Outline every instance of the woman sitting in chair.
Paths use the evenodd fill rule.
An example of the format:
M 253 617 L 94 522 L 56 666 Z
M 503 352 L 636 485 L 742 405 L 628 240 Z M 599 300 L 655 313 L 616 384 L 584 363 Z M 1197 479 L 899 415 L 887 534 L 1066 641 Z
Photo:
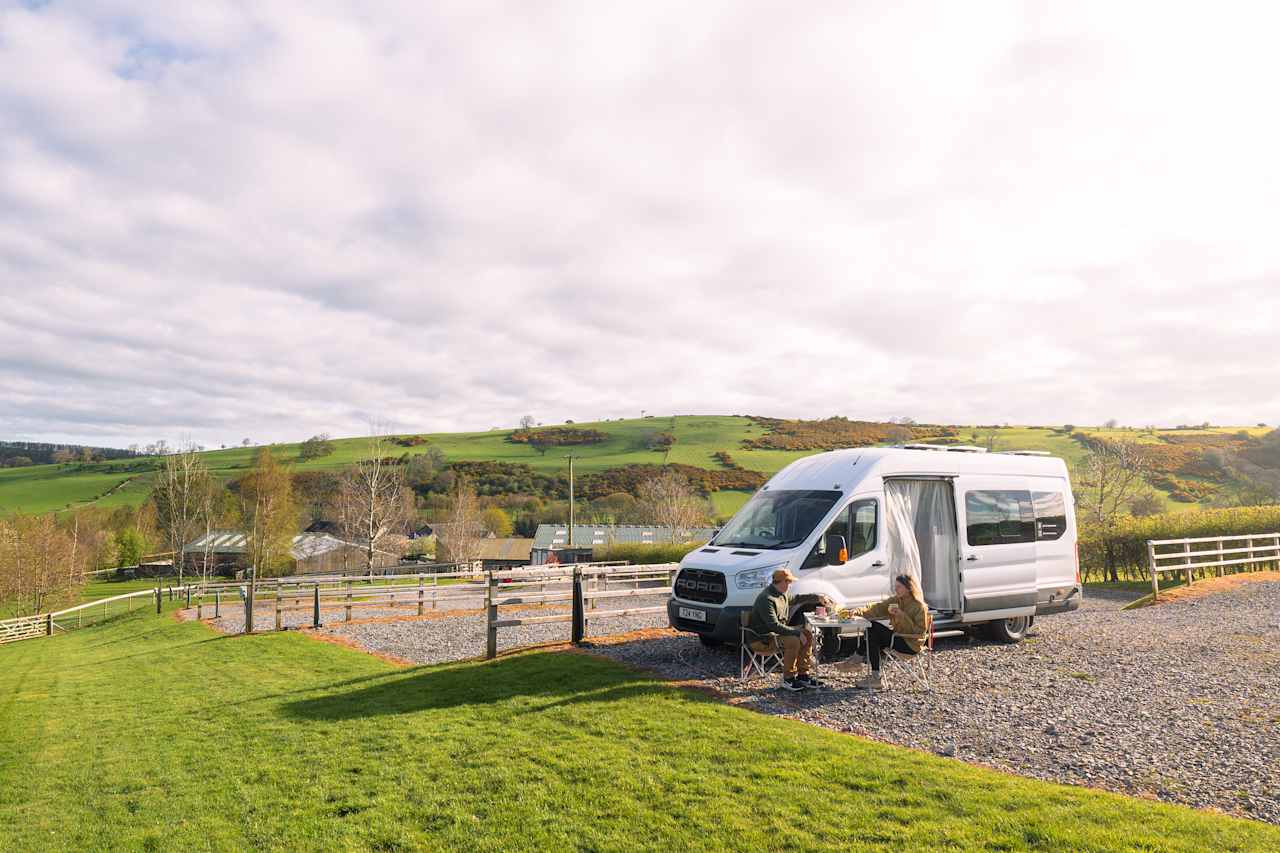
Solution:
M 871 673 L 857 683 L 856 687 L 862 689 L 882 689 L 881 658 L 882 650 L 891 646 L 894 651 L 907 655 L 918 654 L 926 639 L 928 611 L 919 584 L 914 577 L 903 574 L 894 579 L 894 596 L 875 604 L 851 611 L 842 611 L 841 616 L 859 616 L 871 622 L 865 636 L 859 639 L 857 650 L 846 660 L 837 665 L 837 669 L 846 672 L 856 671 L 862 665 L 864 658 L 870 662 Z M 887 617 L 892 625 L 892 629 L 877 621 Z

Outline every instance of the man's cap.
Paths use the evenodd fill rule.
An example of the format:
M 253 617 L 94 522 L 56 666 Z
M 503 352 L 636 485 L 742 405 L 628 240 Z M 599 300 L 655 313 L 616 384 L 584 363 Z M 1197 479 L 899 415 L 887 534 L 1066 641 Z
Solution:
M 776 583 L 785 580 L 794 581 L 798 578 L 785 568 L 776 569 L 772 574 L 772 582 Z

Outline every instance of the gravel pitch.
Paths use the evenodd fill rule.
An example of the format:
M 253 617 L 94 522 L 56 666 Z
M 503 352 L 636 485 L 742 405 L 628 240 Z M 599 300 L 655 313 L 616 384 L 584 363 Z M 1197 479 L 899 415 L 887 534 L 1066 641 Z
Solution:
M 385 608 L 371 607 L 353 609 L 353 622 L 344 622 L 344 608 L 322 608 L 322 626 L 318 632 L 344 637 L 371 651 L 423 664 L 430 664 L 470 659 L 484 654 L 486 645 L 486 623 L 482 608 L 484 600 L 478 597 L 441 602 L 441 609 L 472 610 L 445 617 L 427 610 L 423 618 L 416 618 L 416 607 Z M 498 633 L 498 651 L 555 642 L 567 642 L 570 638 L 570 624 L 565 622 L 501 628 Z M 666 627 L 667 619 L 664 613 L 589 619 L 588 637 L 619 634 L 645 629 Z M 224 605 L 219 619 L 208 620 L 219 631 L 230 634 L 243 633 L 244 613 L 241 605 Z M 666 594 L 659 596 L 642 596 L 600 602 L 600 609 L 630 609 L 665 605 Z M 544 616 L 570 612 L 567 607 L 549 605 L 529 608 L 503 607 L 501 617 Z M 255 631 L 273 631 L 275 615 L 271 602 L 255 608 L 254 619 Z M 311 628 L 312 610 L 281 613 L 284 628 Z M 368 621 L 396 617 L 397 621 Z
M 869 694 L 849 687 L 855 678 L 818 668 L 831 687 L 797 694 L 778 690 L 776 677 L 739 683 L 737 648 L 704 649 L 691 635 L 670 634 L 616 645 L 596 644 L 595 652 L 673 679 L 699 681 L 747 707 L 1047 780 L 1105 788 L 1280 823 L 1280 582 L 1249 583 L 1202 598 L 1121 613 L 1122 598 L 1089 594 L 1078 612 L 1042 618 L 1023 643 L 1011 646 L 962 638 L 940 641 L 932 662 L 931 691 L 915 690 L 886 670 L 887 691 Z

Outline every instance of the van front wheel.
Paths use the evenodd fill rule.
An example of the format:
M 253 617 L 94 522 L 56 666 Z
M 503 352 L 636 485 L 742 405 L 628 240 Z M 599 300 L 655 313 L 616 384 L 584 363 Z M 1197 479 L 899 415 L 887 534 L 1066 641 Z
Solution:
M 1022 616 L 987 623 L 987 631 L 991 639 L 1004 643 L 1017 643 L 1025 637 L 1030 621 L 1029 617 Z

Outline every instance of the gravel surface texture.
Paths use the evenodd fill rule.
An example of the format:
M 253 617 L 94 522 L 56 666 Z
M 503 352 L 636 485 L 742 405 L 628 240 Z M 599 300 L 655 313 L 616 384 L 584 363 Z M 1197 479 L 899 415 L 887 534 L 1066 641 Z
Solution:
M 1014 646 L 961 638 L 940 641 L 931 663 L 930 691 L 915 689 L 886 669 L 886 691 L 870 693 L 851 689 L 856 676 L 842 676 L 826 665 L 818 668 L 830 687 L 798 694 L 777 690 L 777 676 L 740 683 L 737 648 L 706 649 L 693 636 L 673 633 L 619 644 L 596 644 L 596 653 L 676 679 L 698 681 L 747 707 L 1047 780 L 1092 786 L 1227 812 L 1280 825 L 1280 582 L 1249 583 L 1208 597 L 1123 612 L 1119 609 L 1131 595 L 1087 594 L 1080 611 L 1039 619 L 1027 640 Z
M 486 623 L 482 597 L 443 601 L 436 613 L 427 608 L 422 618 L 416 617 L 416 605 L 394 608 L 373 606 L 353 608 L 351 623 L 345 621 L 343 607 L 322 607 L 322 626 L 318 632 L 342 636 L 373 652 L 424 664 L 462 660 L 484 655 L 486 646 Z M 567 622 L 501 628 L 498 633 L 498 651 L 540 644 L 569 641 L 571 625 Z M 667 626 L 666 612 L 588 619 L 588 638 Z M 217 630 L 231 635 L 244 632 L 244 610 L 238 605 L 222 604 L 219 619 L 207 619 Z M 630 597 L 599 602 L 599 609 L 631 609 L 666 605 L 666 591 L 662 595 Z M 569 614 L 569 607 L 555 604 L 525 608 L 510 606 L 501 608 L 501 618 Z M 255 630 L 263 632 L 274 630 L 274 605 L 269 601 L 255 606 L 254 619 Z M 312 628 L 313 612 L 309 610 L 282 612 L 283 628 Z M 194 609 L 183 613 L 194 616 Z

